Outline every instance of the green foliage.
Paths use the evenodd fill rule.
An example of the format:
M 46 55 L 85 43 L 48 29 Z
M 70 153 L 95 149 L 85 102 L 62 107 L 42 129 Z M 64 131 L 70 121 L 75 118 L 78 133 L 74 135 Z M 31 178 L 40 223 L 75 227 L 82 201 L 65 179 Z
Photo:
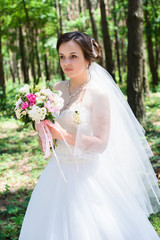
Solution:
M 9 196 L 9 200 L 10 201 L 6 200 L 6 210 L 0 211 L 1 218 L 0 223 L 1 228 L 0 235 L 0 239 L 4 240 L 9 239 L 13 240 L 17 240 L 20 230 L 23 220 L 26 208 L 27 208 L 28 203 L 31 193 L 31 191 L 23 190 L 22 192 L 21 188 L 19 191 L 13 194 L 12 194 L 7 190 L 1 194 L 0 198 L 2 199 L 6 199 L 6 196 Z M 24 198 L 24 197 L 24 194 L 28 194 L 26 195 L 28 196 Z M 21 198 L 25 199 L 21 203 Z
M 151 215 L 149 219 L 152 224 L 154 228 L 157 232 L 160 237 L 160 213 L 159 213 L 155 215 Z
M 31 195 L 31 193 L 42 171 L 47 163 L 48 162 L 44 159 L 38 144 L 37 137 L 37 133 L 33 131 L 30 125 L 24 128 L 22 123 L 14 119 L 14 98 L 17 93 L 20 86 L 16 85 L 14 88 L 12 84 L 7 88 L 7 99 L 5 107 L 0 113 L 1 117 L 0 124 L 1 139 L 0 146 L 0 170 L 1 174 L 0 179 L 0 199 L 1 203 L 0 210 L 0 227 L 1 225 L 0 234 L 0 239 L 11 239 L 15 240 L 19 238 L 18 237 L 27 205 Z
M 17 95 L 18 91 L 18 90 L 15 86 L 14 88 L 10 87 L 13 86 L 13 85 L 11 81 L 9 85 L 8 83 L 7 91 L 6 95 L 7 97 L 3 99 L 3 103 L 4 104 L 0 105 L 0 117 L 5 118 L 3 117 L 10 118 L 8 117 L 13 117 L 15 116 L 14 111 L 15 96 Z M 3 115 L 2 113 L 3 110 Z
M 146 98 L 146 119 L 144 123 L 144 125 L 146 132 L 147 139 L 150 143 L 154 155 L 151 159 L 152 164 L 155 169 L 160 167 L 160 137 L 159 139 L 160 133 L 160 121 L 159 123 L 160 110 L 159 93 L 154 93 L 152 96 L 152 98 Z M 154 122 L 153 119 L 153 115 L 154 117 Z

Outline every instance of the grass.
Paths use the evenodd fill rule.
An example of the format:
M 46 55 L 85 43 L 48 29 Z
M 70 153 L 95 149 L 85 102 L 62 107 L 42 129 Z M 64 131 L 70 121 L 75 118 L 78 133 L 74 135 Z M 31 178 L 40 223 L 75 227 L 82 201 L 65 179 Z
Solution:
M 11 118 L 5 121 L 4 122 L 4 118 L 0 123 L 1 140 L 0 147 L 1 158 L 0 163 L 0 204 L 0 224 L 1 228 L 0 239 L 18 239 L 18 237 L 21 226 L 26 208 L 32 191 L 42 171 L 47 163 L 44 159 L 38 144 L 37 138 L 38 140 L 37 134 L 31 127 L 23 128 L 21 124 L 13 118 Z
M 157 92 L 150 94 L 150 98 L 146 98 L 146 118 L 143 125 L 146 131 L 146 133 L 147 139 L 150 145 L 154 155 L 151 159 L 151 162 L 154 169 L 156 173 L 158 179 L 159 185 L 160 183 L 160 94 L 159 92 L 155 93 Z M 152 214 L 149 219 L 150 219 L 150 221 L 160 237 L 160 212 L 155 215 Z
M 13 102 L 18 88 L 9 88 L 7 95 L 8 99 L 6 103 L 6 106 L 3 111 L 0 111 L 0 155 L 1 153 L 0 162 L 0 234 L 0 240 L 17 240 L 19 235 L 20 230 L 24 215 L 33 189 L 42 171 L 48 162 L 44 159 L 38 144 L 38 137 L 36 132 L 29 126 L 27 128 L 23 128 L 23 124 L 15 119 Z M 155 155 L 151 160 L 153 166 L 160 180 L 160 128 L 160 93 L 151 93 L 150 98 L 146 98 L 146 118 L 143 125 L 146 130 L 147 139 Z M 149 219 L 157 232 L 160 236 L 160 213 L 155 215 L 151 215 Z

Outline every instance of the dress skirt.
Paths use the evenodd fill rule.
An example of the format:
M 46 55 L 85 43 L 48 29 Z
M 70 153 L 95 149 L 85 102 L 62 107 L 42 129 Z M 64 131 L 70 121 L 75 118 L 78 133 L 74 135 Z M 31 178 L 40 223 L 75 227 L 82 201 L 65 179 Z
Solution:
M 63 156 L 58 156 L 60 160 L 60 165 L 66 180 L 63 178 L 54 156 L 52 156 L 49 161 L 46 167 L 43 171 L 35 188 L 32 194 L 24 219 L 20 235 L 18 240 L 158 240 L 160 239 L 144 212 L 134 197 L 118 169 L 108 167 L 108 172 L 104 171 L 100 159 L 86 160 L 81 159 L 78 163 L 79 170 L 77 170 L 75 162 L 66 161 Z

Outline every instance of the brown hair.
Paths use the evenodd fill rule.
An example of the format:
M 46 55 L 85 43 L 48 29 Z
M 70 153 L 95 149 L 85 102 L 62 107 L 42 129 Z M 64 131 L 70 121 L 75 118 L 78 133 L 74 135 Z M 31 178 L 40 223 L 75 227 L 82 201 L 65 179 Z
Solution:
M 84 56 L 84 58 L 90 62 L 90 63 L 100 59 L 101 55 L 101 52 L 98 43 L 92 38 L 88 35 L 79 31 L 73 31 L 75 32 L 70 32 L 62 34 L 59 38 L 57 42 L 57 51 L 58 51 L 61 44 L 67 42 L 71 40 L 75 41 L 81 48 L 83 52 Z

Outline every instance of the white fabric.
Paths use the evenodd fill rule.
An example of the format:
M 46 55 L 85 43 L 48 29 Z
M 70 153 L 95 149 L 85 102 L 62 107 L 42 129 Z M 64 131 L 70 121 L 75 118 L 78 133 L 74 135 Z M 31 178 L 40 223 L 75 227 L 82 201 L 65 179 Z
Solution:
M 57 120 L 61 126 L 70 132 L 77 133 L 76 143 L 75 147 L 70 145 L 70 150 L 63 141 L 58 140 L 56 149 L 56 153 L 67 181 L 65 182 L 60 172 L 56 161 L 52 155 L 38 182 L 32 194 L 23 223 L 19 240 L 136 240 L 156 240 L 160 239 L 149 221 L 147 217 L 151 212 L 158 211 L 159 207 L 159 191 L 155 174 L 149 161 L 148 156 L 152 153 L 144 137 L 143 130 L 133 115 L 126 102 L 117 88 L 114 83 L 110 82 L 112 78 L 98 65 L 92 63 L 90 69 L 92 76 L 91 81 L 88 83 L 82 103 L 74 103 L 67 109 L 62 112 Z M 79 114 L 79 124 L 75 123 L 73 116 L 76 110 Z M 109 77 L 106 79 L 108 85 L 102 87 L 103 73 Z M 77 171 L 75 161 L 78 163 L 79 171 Z
M 110 165 L 111 168 L 118 167 L 122 176 L 125 178 L 128 185 L 139 202 L 147 216 L 151 214 L 160 211 L 160 190 L 157 183 L 157 179 L 150 162 L 149 157 L 153 156 L 153 154 L 146 139 L 144 134 L 145 132 L 143 128 L 137 120 L 122 93 L 106 70 L 96 63 L 92 63 L 89 69 L 89 73 L 91 77 L 91 81 L 88 85 L 85 92 L 81 106 L 83 108 L 85 108 L 91 112 L 91 119 L 88 119 L 88 124 L 84 125 L 82 120 L 78 126 L 77 132 L 76 143 L 74 150 L 74 156 L 88 157 L 92 158 L 95 153 L 100 154 L 101 160 L 106 173 Z M 94 140 L 93 142 L 93 136 L 99 137 Z

